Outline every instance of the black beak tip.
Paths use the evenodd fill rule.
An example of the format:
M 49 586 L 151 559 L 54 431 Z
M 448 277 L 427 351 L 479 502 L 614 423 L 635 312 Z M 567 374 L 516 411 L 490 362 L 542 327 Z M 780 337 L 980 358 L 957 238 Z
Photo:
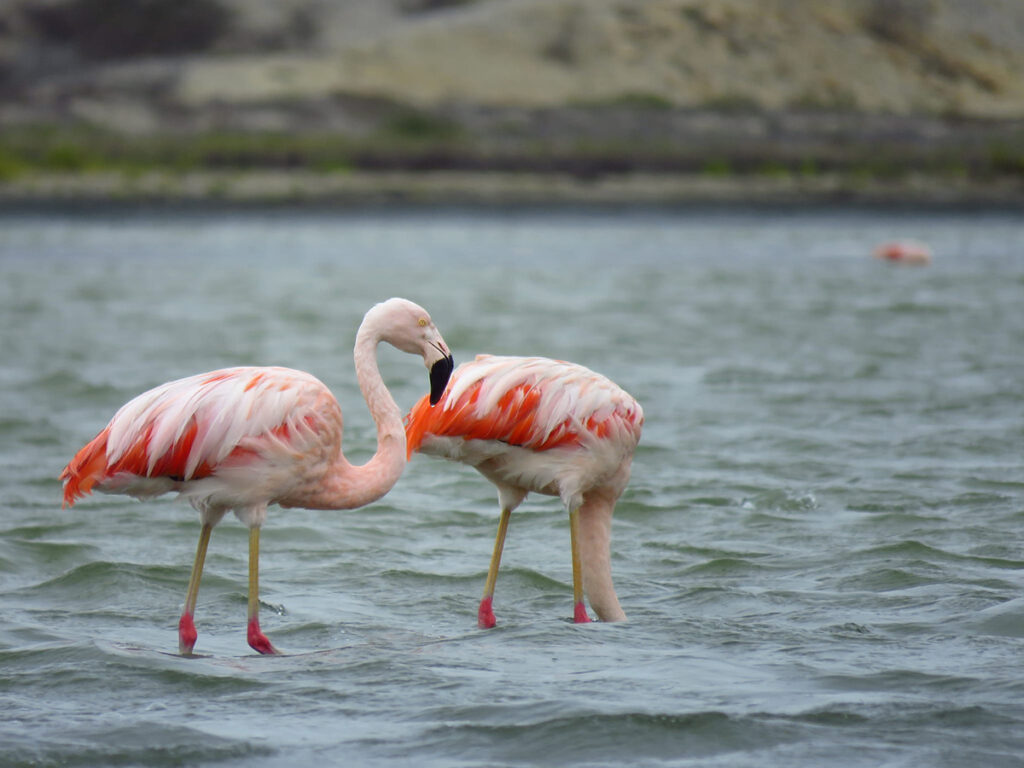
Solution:
M 444 392 L 454 368 L 454 360 L 450 355 L 434 363 L 430 370 L 429 376 L 431 388 L 430 395 L 430 404 L 435 405 L 439 402 Z

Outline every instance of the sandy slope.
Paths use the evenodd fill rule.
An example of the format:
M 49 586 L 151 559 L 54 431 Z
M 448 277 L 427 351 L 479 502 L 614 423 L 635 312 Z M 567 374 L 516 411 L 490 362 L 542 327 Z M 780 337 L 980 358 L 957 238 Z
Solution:
M 49 113 L 145 130 L 159 124 L 150 107 L 202 110 L 223 105 L 329 100 L 340 94 L 379 97 L 428 106 L 452 102 L 540 107 L 637 99 L 681 107 L 837 109 L 871 112 L 945 114 L 989 118 L 1024 117 L 1024 1 L 1011 0 L 483 0 L 440 10 L 408 12 L 427 0 L 350 0 L 341 4 L 307 0 L 221 0 L 232 9 L 231 24 L 207 50 L 176 58 L 90 61 L 34 36 L 26 19 L 0 7 L 0 87 L 7 71 L 7 87 L 0 102 L 0 122 Z M 28 5 L 53 5 L 56 0 L 28 0 Z
M 316 52 L 192 59 L 184 69 L 175 94 L 186 104 L 201 104 L 212 100 L 247 101 L 340 93 L 374 94 L 427 105 L 450 101 L 537 106 L 610 101 L 625 98 L 656 98 L 677 106 L 699 105 L 836 108 L 895 113 L 945 113 L 989 117 L 1024 116 L 1024 3 L 1013 0 L 662 0 L 490 0 L 466 9 L 417 17 L 414 21 L 380 26 L 359 39 L 348 38 Z

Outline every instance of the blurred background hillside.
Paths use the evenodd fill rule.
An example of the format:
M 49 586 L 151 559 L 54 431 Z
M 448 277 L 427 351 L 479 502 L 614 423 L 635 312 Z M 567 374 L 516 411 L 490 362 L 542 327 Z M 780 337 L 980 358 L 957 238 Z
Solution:
M 448 199 L 609 199 L 662 201 L 734 197 L 910 199 L 930 201 L 1014 202 L 1024 198 L 1024 1 L 1010 0 L 328 0 L 9 0 L 0 5 L 0 182 L 7 198 L 71 195 L 185 197 Z

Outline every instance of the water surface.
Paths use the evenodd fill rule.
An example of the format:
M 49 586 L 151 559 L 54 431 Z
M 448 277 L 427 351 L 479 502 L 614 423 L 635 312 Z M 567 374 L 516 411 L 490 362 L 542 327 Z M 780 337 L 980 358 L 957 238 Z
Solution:
M 581 213 L 110 213 L 9 215 L 0 219 L 0 506 L 0 692 L 0 763 L 12 766 L 570 766 L 1020 766 L 1024 752 L 1024 218 L 1004 215 L 853 212 Z M 630 486 L 615 512 L 613 570 L 628 624 L 573 626 L 567 522 L 555 499 L 533 498 L 515 512 L 495 600 L 498 628 L 479 632 L 474 620 L 497 520 L 496 496 L 487 482 L 465 468 L 418 456 L 389 496 L 363 509 L 339 513 L 272 509 L 262 538 L 262 626 L 286 656 L 259 658 L 245 644 L 246 531 L 230 517 L 214 533 L 197 613 L 199 659 L 176 657 L 176 625 L 198 532 L 196 515 L 184 502 L 95 496 L 62 511 L 57 473 L 129 397 L 166 380 L 231 364 L 281 364 L 312 371 L 335 390 L 346 417 L 346 454 L 360 463 L 374 451 L 374 432 L 351 370 L 354 328 L 369 305 L 394 294 L 428 307 L 459 361 L 481 352 L 546 355 L 581 362 L 612 377 L 641 401 L 648 418 Z M 421 361 L 382 347 L 381 366 L 398 403 L 406 408 L 428 388 Z M 893 268 L 868 256 L 878 241 L 906 235 L 928 241 L 937 257 L 928 269 Z

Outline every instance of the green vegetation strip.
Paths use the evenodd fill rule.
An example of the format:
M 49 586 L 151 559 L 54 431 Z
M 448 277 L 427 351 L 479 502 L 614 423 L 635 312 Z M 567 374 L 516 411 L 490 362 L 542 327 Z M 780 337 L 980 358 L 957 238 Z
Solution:
M 351 171 L 443 171 L 557 173 L 586 177 L 638 172 L 696 174 L 712 177 L 752 175 L 769 176 L 808 176 L 836 172 L 857 177 L 887 179 L 918 172 L 947 177 L 991 178 L 1024 177 L 1024 143 L 993 141 L 965 152 L 946 149 L 910 154 L 898 147 L 858 146 L 823 151 L 737 146 L 698 151 L 684 144 L 639 146 L 623 140 L 600 143 L 560 141 L 496 145 L 464 133 L 456 124 L 412 112 L 395 116 L 370 137 L 355 138 L 323 134 L 297 135 L 273 133 L 209 133 L 198 135 L 159 135 L 128 137 L 90 128 L 44 127 L 9 129 L 0 134 L 0 182 L 36 173 L 159 172 L 295 170 L 329 173 Z

